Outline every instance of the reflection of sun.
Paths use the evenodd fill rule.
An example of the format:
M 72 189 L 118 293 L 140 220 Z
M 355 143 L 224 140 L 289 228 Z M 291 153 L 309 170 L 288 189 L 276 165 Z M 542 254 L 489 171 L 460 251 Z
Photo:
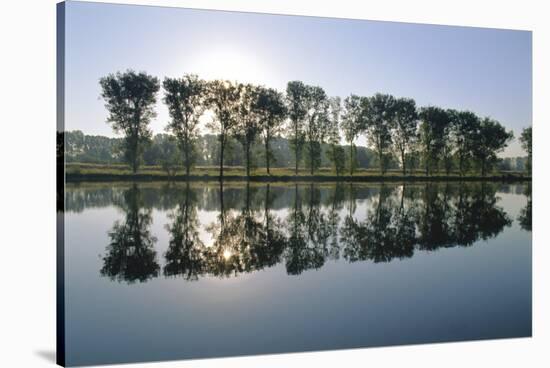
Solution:
M 266 75 L 266 69 L 262 64 L 258 57 L 253 53 L 247 52 L 233 45 L 218 45 L 210 47 L 208 50 L 195 54 L 190 61 L 188 72 L 196 74 L 205 79 L 225 79 L 233 81 L 256 83 L 265 79 Z
M 223 256 L 226 261 L 227 260 L 232 256 L 232 252 L 228 249 L 226 249 L 225 251 L 224 249 Z

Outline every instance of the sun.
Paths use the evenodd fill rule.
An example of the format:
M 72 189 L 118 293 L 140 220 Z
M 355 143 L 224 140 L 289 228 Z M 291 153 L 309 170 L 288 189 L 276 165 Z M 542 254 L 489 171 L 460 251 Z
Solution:
M 269 75 L 268 71 L 261 59 L 252 53 L 236 46 L 223 45 L 213 46 L 194 55 L 189 62 L 189 72 L 199 75 L 201 78 L 209 80 L 216 79 L 224 79 L 233 81 L 255 83 L 260 83 L 265 80 L 266 76 Z
M 223 256 L 226 261 L 227 260 L 232 257 L 232 252 L 230 250 L 226 249 L 225 251 L 224 249 Z

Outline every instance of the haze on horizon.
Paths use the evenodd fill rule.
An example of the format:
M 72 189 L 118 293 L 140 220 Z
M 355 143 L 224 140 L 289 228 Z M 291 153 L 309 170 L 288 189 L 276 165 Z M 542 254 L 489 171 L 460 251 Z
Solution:
M 160 78 L 196 74 L 205 79 L 227 79 L 264 85 L 284 91 L 287 82 L 293 80 L 323 87 L 329 96 L 345 97 L 352 93 L 367 96 L 378 92 L 414 98 L 419 106 L 430 105 L 472 111 L 481 116 L 490 116 L 514 131 L 515 139 L 501 156 L 525 156 L 517 140 L 522 128 L 532 125 L 532 32 L 523 31 L 312 17 L 274 15 L 147 6 L 92 3 L 68 1 L 66 6 L 65 97 L 65 130 L 81 130 L 87 134 L 116 136 L 106 122 L 107 112 L 100 97 L 99 79 L 107 74 L 130 69 L 147 72 Z M 169 119 L 166 107 L 161 102 L 162 90 L 157 105 L 158 117 L 150 124 L 154 133 L 162 133 Z M 361 136 L 357 145 L 365 145 L 365 139 Z

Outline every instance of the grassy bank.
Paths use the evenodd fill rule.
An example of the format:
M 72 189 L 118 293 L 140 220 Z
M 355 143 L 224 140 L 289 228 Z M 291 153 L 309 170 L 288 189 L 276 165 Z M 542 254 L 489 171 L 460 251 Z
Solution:
M 298 176 L 294 176 L 294 170 L 287 168 L 271 168 L 271 175 L 267 175 L 266 170 L 262 168 L 253 171 L 250 178 L 251 181 L 265 182 L 270 181 L 353 181 L 361 182 L 378 181 L 475 181 L 480 180 L 503 181 L 515 181 L 532 180 L 525 173 L 513 172 L 505 172 L 491 173 L 484 177 L 472 172 L 463 177 L 454 172 L 449 175 L 442 173 L 437 173 L 427 177 L 424 172 L 419 170 L 404 176 L 400 170 L 391 170 L 381 176 L 377 169 L 358 169 L 352 177 L 348 175 L 336 176 L 333 170 L 329 168 L 321 168 L 312 177 L 307 169 L 300 169 Z M 170 175 L 159 166 L 143 166 L 137 174 L 133 174 L 127 166 L 119 164 L 108 165 L 97 164 L 67 163 L 66 168 L 66 175 L 67 181 L 113 181 L 140 180 L 144 181 L 153 180 L 187 180 L 183 170 L 179 170 Z M 191 173 L 189 180 L 219 180 L 219 167 L 195 167 Z M 246 180 L 243 167 L 225 167 L 224 172 L 224 180 L 230 181 L 235 180 L 239 181 Z

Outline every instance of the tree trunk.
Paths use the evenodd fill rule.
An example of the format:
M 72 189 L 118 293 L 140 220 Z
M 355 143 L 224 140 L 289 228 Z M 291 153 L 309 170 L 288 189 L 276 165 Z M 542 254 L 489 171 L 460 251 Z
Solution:
M 190 158 L 190 154 L 189 139 L 186 139 L 185 148 L 185 165 L 186 177 L 189 178 L 190 172 L 190 165 L 191 167 Z
M 406 169 L 405 158 L 405 154 L 404 150 L 401 150 L 402 166 L 402 173 L 404 177 L 406 174 Z
M 295 137 L 294 135 L 295 141 L 295 176 L 299 175 L 298 174 L 299 156 L 299 145 L 298 138 L 299 140 L 298 133 L 298 127 L 296 123 L 295 133 Z
M 132 169 L 134 174 L 138 173 L 137 172 L 138 166 L 138 141 L 137 137 L 133 140 L 132 147 Z
M 220 206 L 220 222 L 222 227 L 224 226 L 225 220 L 225 210 L 224 203 L 223 186 L 223 182 L 221 179 L 219 183 L 220 185 L 219 190 L 220 196 L 219 194 Z
M 314 155 L 313 144 L 314 143 L 310 142 L 310 175 L 313 176 L 314 174 Z
M 219 179 L 222 180 L 223 178 L 223 172 L 224 154 L 224 149 L 225 147 L 224 140 L 223 134 L 220 140 L 220 162 L 219 175 Z
M 266 165 L 267 175 L 270 175 L 270 166 L 269 147 L 269 135 L 267 135 L 265 141 L 265 147 Z
M 425 175 L 428 176 L 429 176 L 429 164 L 430 166 L 429 152 L 426 156 L 425 163 Z
M 353 176 L 354 171 L 354 167 L 353 150 L 354 152 L 353 146 L 353 142 L 350 142 L 350 176 Z
M 246 172 L 247 180 L 249 179 L 250 175 L 250 145 L 248 142 L 245 147 L 246 155 Z

